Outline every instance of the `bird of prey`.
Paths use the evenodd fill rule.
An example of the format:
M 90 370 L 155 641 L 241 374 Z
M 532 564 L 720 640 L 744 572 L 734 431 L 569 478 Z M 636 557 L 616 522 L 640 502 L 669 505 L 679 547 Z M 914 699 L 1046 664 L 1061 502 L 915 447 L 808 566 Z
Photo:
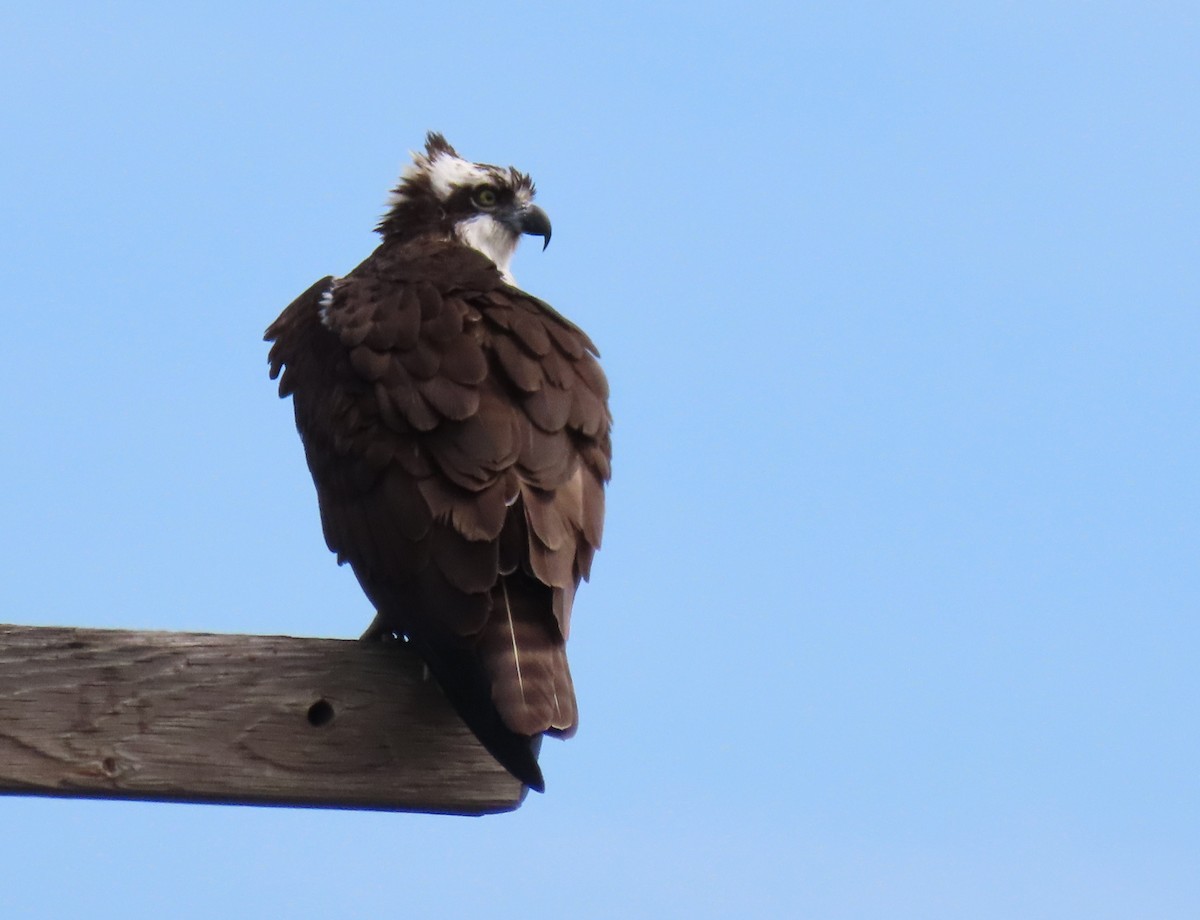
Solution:
M 341 563 L 348 562 L 378 615 L 364 638 L 400 637 L 418 652 L 454 707 L 489 751 L 519 780 L 540 792 L 545 785 L 536 759 L 543 733 L 569 738 L 577 726 L 576 701 L 565 652 L 574 596 L 600 545 L 611 450 L 607 383 L 589 336 L 547 304 L 515 286 L 509 265 L 522 233 L 550 239 L 551 221 L 533 202 L 535 188 L 528 174 L 465 160 L 438 133 L 431 133 L 389 197 L 389 208 L 377 226 L 383 242 L 345 277 L 324 277 L 293 302 L 268 329 L 271 373 L 283 397 L 290 396 L 317 493 L 325 541 Z

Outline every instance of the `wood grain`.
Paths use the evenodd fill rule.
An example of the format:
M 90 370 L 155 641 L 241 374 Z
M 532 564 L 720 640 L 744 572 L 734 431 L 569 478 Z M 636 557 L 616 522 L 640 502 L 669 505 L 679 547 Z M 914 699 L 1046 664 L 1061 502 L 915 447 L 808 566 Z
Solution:
M 527 790 L 488 754 L 449 706 L 436 684 L 425 678 L 422 663 L 402 645 L 384 646 L 354 641 L 273 636 L 151 632 L 0 625 L 0 793 L 80 797 L 395 810 L 461 814 L 491 813 L 516 809 Z

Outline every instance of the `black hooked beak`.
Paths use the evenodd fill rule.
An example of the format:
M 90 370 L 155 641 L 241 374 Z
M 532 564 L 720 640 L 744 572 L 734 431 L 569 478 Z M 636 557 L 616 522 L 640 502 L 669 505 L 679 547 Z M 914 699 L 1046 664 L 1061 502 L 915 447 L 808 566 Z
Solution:
M 522 234 L 543 236 L 543 251 L 548 246 L 551 236 L 551 224 L 547 214 L 542 209 L 535 205 L 531 205 L 517 214 L 517 226 Z

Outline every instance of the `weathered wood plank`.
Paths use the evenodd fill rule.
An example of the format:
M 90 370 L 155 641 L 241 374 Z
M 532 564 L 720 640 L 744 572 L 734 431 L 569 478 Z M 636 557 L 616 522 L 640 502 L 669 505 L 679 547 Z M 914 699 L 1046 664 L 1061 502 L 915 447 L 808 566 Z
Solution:
M 0 625 L 0 793 L 106 798 L 376 809 L 471 814 L 513 810 L 526 790 L 488 754 L 449 706 L 434 682 L 424 679 L 422 663 L 401 644 L 387 647 L 355 641 L 272 636 L 150 632 Z

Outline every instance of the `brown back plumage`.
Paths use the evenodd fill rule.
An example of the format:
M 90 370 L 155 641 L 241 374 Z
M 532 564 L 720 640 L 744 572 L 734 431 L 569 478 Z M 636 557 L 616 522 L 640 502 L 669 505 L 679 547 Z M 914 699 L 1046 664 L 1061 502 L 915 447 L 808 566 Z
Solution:
M 567 738 L 578 724 L 575 697 L 565 651 L 574 594 L 600 544 L 611 449 L 607 384 L 589 337 L 542 302 L 506 283 L 491 259 L 437 230 L 421 234 L 410 227 L 386 241 L 344 279 L 323 278 L 291 304 L 268 330 L 272 378 L 280 374 L 280 394 L 290 396 L 316 487 L 327 544 L 353 571 L 387 627 L 412 642 L 474 732 L 512 772 L 533 788 L 542 788 L 534 740 L 546 731 Z

